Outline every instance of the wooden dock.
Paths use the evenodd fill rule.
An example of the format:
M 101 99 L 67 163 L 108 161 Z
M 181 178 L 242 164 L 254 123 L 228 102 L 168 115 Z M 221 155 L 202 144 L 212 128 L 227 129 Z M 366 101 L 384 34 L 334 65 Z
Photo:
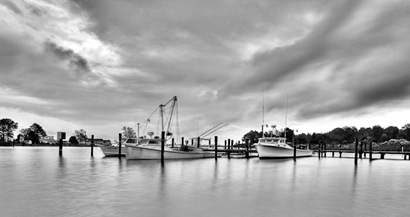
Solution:
M 357 152 L 358 156 L 358 158 L 363 159 L 361 158 L 366 158 L 366 155 L 369 155 L 369 158 L 371 160 L 375 159 L 372 157 L 374 156 L 370 157 L 370 156 L 374 154 L 376 154 L 380 155 L 380 159 L 385 159 L 385 155 L 387 154 L 396 155 L 403 155 L 404 160 L 410 160 L 410 152 L 408 151 L 404 152 L 400 151 L 371 151 L 367 150 L 365 151 L 359 151 Z M 314 153 L 319 153 L 317 154 L 321 157 L 327 157 L 327 153 L 331 153 L 333 158 L 334 156 L 335 158 L 335 153 L 339 153 L 339 158 L 341 158 L 343 153 L 356 153 L 355 150 L 314 150 Z

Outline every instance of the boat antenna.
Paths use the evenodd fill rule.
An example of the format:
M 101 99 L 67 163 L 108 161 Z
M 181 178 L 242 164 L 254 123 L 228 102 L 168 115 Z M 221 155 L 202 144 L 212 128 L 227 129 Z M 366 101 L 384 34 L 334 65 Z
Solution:
M 286 131 L 287 123 L 287 117 L 288 103 L 288 95 L 287 95 L 286 99 L 286 103 L 285 118 L 285 130 L 284 135 L 286 141 L 286 133 L 287 129 Z
M 265 96 L 265 85 L 263 82 L 263 99 L 262 114 L 262 138 L 264 138 L 264 127 L 265 123 L 264 122 L 264 112 Z

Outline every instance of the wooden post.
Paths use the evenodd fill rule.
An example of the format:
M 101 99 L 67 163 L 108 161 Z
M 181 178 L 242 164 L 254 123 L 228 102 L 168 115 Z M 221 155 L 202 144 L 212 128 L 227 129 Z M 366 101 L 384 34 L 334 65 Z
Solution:
M 201 147 L 200 146 L 200 137 L 197 137 L 197 148 Z
M 324 157 L 326 157 L 327 149 L 325 141 L 323 144 L 324 148 Z
M 381 159 L 384 159 L 385 153 L 380 153 L 381 157 Z
M 292 140 L 293 144 L 293 160 L 296 161 L 296 148 L 295 139 L 293 135 L 293 142 Z
M 93 157 L 93 153 L 94 143 L 94 135 L 92 135 L 91 138 L 91 157 Z
M 172 138 L 172 140 L 171 147 L 174 148 L 174 138 Z
M 63 151 L 63 143 L 62 139 L 59 139 L 59 156 L 62 157 Z
M 332 151 L 332 157 L 334 157 L 334 151 Z
M 181 137 L 181 148 L 184 144 L 184 137 Z
M 194 146 L 194 139 L 192 137 L 191 141 L 191 145 Z
M 342 152 L 340 150 L 339 152 L 339 158 L 343 157 L 342 156 Z
M 371 162 L 372 158 L 372 141 L 370 141 L 369 146 L 369 159 Z
M 227 141 L 225 139 L 224 144 L 224 148 L 226 151 L 227 145 Z
M 318 157 L 320 160 L 321 156 L 321 146 L 319 142 L 318 144 Z
M 246 138 L 245 140 L 246 150 L 245 154 L 246 158 L 249 158 L 249 139 Z
M 230 157 L 230 147 L 231 141 L 232 140 L 228 139 L 228 148 L 227 153 L 229 159 Z
M 361 159 L 362 159 L 363 149 L 363 139 L 360 143 L 359 157 Z
M 217 160 L 218 154 L 218 136 L 215 136 L 215 148 L 214 146 L 215 152 L 215 160 Z
M 164 163 L 164 154 L 165 138 L 165 131 L 162 131 L 161 134 L 161 163 Z
M 118 155 L 120 159 L 121 157 L 121 153 L 122 155 L 121 151 L 122 137 L 122 135 L 123 134 L 119 133 L 119 148 Z
M 355 142 L 355 150 L 354 163 L 357 164 L 358 156 L 358 140 L 356 137 Z

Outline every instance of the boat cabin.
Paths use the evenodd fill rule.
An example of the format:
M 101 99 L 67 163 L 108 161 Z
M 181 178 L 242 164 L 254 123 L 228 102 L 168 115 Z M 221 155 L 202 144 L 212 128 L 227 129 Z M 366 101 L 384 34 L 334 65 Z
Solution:
M 266 137 L 262 138 L 259 138 L 259 142 L 261 143 L 278 144 L 286 144 L 286 138 L 278 137 Z

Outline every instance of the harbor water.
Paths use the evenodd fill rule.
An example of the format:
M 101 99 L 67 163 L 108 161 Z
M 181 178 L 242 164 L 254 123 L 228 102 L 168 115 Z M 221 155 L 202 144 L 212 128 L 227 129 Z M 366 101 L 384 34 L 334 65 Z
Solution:
M 105 158 L 99 149 L 94 149 L 94 158 L 90 157 L 90 148 L 64 147 L 62 158 L 58 157 L 58 147 L 0 147 L 0 216 L 118 216 L 244 216 L 408 216 L 410 200 L 410 161 L 398 160 L 375 160 L 371 162 L 367 159 L 359 160 L 356 167 L 352 158 L 327 157 L 319 159 L 315 157 L 297 159 L 275 160 L 243 159 L 231 158 L 184 160 L 166 160 L 164 165 L 155 160 L 137 161 L 115 158 Z

